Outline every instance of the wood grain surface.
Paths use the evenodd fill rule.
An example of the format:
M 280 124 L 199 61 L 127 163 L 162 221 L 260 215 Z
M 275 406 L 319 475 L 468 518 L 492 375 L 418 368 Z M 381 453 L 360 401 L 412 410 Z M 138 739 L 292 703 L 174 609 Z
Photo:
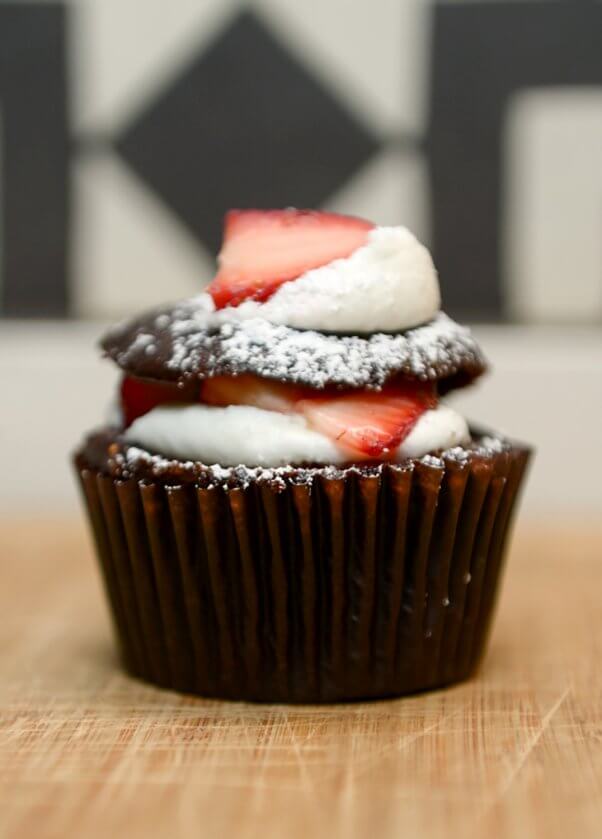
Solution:
M 264 706 L 208 701 L 158 690 L 124 676 L 116 660 L 89 539 L 80 523 L 24 521 L 0 524 L 0 836 L 20 839 L 55 837 L 237 837 L 387 837 L 590 838 L 602 836 L 602 524 L 522 524 L 516 534 L 490 650 L 479 675 L 462 686 L 394 701 L 321 707 Z

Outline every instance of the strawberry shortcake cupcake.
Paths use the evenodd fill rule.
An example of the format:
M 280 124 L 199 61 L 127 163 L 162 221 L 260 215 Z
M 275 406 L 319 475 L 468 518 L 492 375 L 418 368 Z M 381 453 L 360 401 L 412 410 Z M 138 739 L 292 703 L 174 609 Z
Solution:
M 437 274 L 427 249 L 404 227 L 379 227 L 362 220 L 330 213 L 287 210 L 234 210 L 227 214 L 217 276 L 203 293 L 115 327 L 101 342 L 105 353 L 121 370 L 118 402 L 107 425 L 87 437 L 75 458 L 125 666 L 133 674 L 166 687 L 212 696 L 254 700 L 308 702 L 390 696 L 442 685 L 465 678 L 475 669 L 485 643 L 513 511 L 529 455 L 528 447 L 470 428 L 464 417 L 443 402 L 448 391 L 469 385 L 486 370 L 484 358 L 473 336 L 441 311 Z

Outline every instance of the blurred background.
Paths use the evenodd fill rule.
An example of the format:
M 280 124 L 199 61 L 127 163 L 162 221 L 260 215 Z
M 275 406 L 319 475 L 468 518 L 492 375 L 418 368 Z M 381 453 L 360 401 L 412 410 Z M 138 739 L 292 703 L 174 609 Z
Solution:
M 536 444 L 538 455 L 525 502 L 532 515 L 601 513 L 602 415 L 602 2 L 539 1 L 437 2 L 426 0 L 170 0 L 73 0 L 69 2 L 0 2 L 0 508 L 4 511 L 71 512 L 78 503 L 66 456 L 87 428 L 100 424 L 117 376 L 109 363 L 100 361 L 94 342 L 107 323 L 168 299 L 196 294 L 211 277 L 224 210 L 232 206 L 308 206 L 359 214 L 382 224 L 407 224 L 432 250 L 440 273 L 445 310 L 473 325 L 492 363 L 493 375 L 455 400 L 468 416 Z

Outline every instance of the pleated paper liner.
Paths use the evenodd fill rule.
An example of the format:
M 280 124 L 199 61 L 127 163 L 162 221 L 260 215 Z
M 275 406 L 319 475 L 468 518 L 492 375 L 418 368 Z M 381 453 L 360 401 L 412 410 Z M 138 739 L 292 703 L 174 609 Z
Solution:
M 509 450 L 441 460 L 432 457 L 404 465 L 345 471 L 333 478 L 318 474 L 311 483 L 252 481 L 243 488 L 202 488 L 191 483 L 174 486 L 134 479 L 116 480 L 86 466 L 82 454 L 76 460 L 124 663 L 132 674 L 169 688 L 214 697 L 281 702 L 319 702 L 399 695 L 462 680 L 473 671 L 483 651 L 495 601 L 512 514 L 530 453 L 527 448 L 515 447 Z

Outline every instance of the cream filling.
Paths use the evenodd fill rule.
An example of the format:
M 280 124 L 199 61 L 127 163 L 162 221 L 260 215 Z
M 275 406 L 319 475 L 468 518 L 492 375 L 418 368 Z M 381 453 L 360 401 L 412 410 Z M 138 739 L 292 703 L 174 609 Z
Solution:
M 238 465 L 274 467 L 304 463 L 314 463 L 338 465 L 350 461 L 349 454 L 328 437 L 310 428 L 304 417 L 273 412 L 248 406 L 215 407 L 197 404 L 160 406 L 134 421 L 125 433 L 126 440 L 156 454 L 181 460 L 194 460 L 210 465 L 234 466 Z M 461 415 L 446 406 L 440 405 L 421 416 L 396 452 L 396 460 L 415 457 L 466 443 L 470 438 L 467 423 Z
M 280 286 L 266 302 L 247 301 L 236 307 L 226 307 L 212 315 L 218 323 L 257 318 L 297 328 L 336 332 L 363 333 L 403 330 L 430 321 L 440 309 L 440 294 L 437 274 L 430 253 L 406 227 L 395 227 L 375 227 L 369 234 L 367 243 L 350 255 L 309 271 L 295 279 Z

